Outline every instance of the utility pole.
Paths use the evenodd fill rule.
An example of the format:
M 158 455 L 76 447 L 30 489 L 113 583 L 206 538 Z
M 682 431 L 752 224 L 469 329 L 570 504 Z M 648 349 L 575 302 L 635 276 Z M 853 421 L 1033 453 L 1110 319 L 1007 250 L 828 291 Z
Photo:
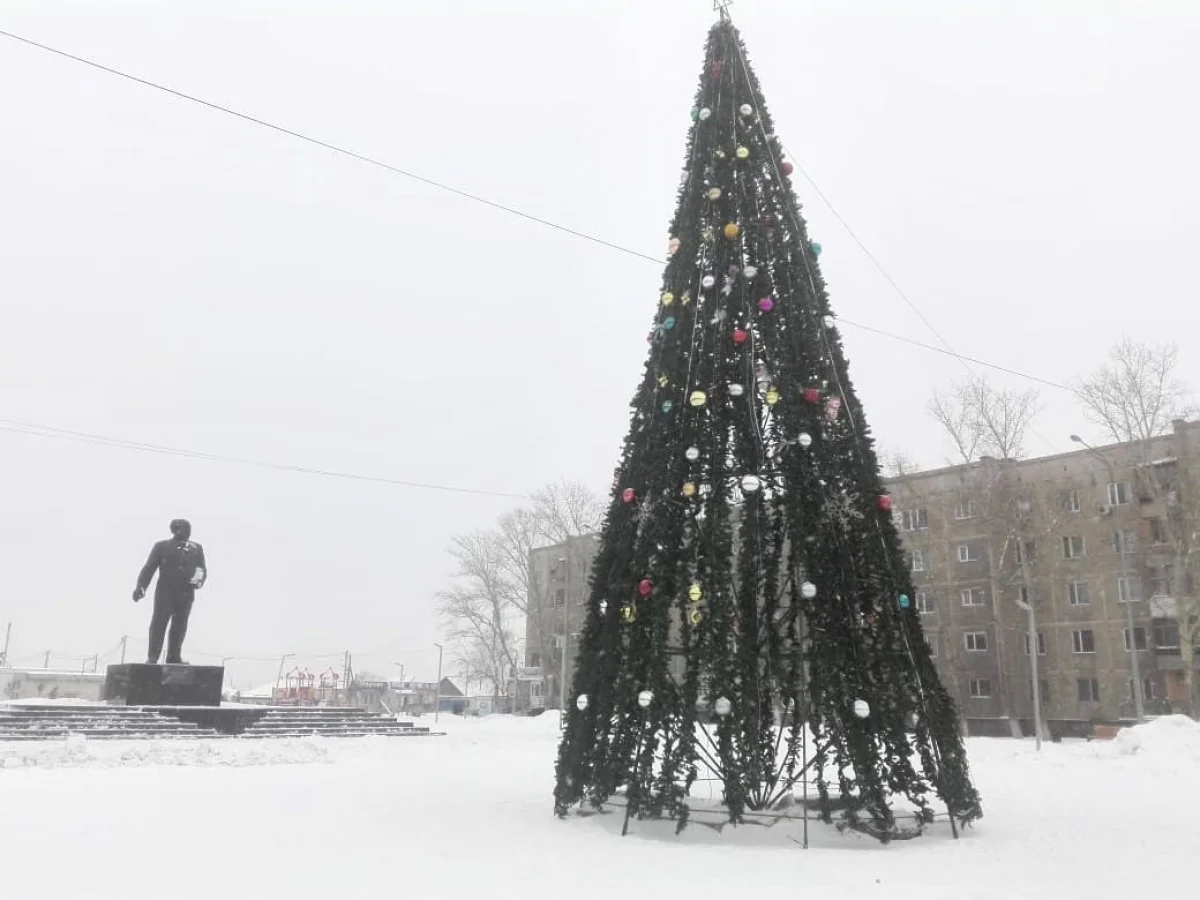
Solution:
M 1035 742 L 1036 750 L 1041 751 L 1043 737 L 1042 730 L 1042 715 L 1038 655 L 1039 649 L 1036 614 L 1032 601 L 1027 555 L 1023 546 L 1018 546 L 1018 552 L 1024 589 L 1026 595 L 1025 599 L 1018 598 L 1017 605 L 1026 611 L 1028 618 L 1028 646 L 1030 658 Z M 1022 538 L 1019 532 L 1016 539 L 1021 542 Z
M 440 708 L 440 685 L 442 677 L 443 646 L 439 643 L 434 644 L 438 649 L 437 682 L 435 692 L 435 723 L 439 722 Z
M 563 612 L 563 638 L 559 692 L 560 696 L 560 710 L 565 717 L 566 711 L 567 663 L 567 655 L 569 640 L 569 613 L 571 598 L 570 594 L 571 574 L 571 557 L 572 551 L 571 538 L 568 534 L 566 545 L 566 565 Z
M 49 669 L 49 664 L 51 656 L 51 650 L 46 650 L 44 658 L 44 662 L 43 669 Z
M 125 665 L 128 639 L 128 636 L 122 636 L 120 644 L 120 663 Z
M 293 653 L 282 654 L 277 677 L 276 690 L 278 690 L 283 678 L 285 662 L 289 658 L 290 658 L 296 655 Z
M 1119 528 L 1117 532 L 1118 550 L 1119 585 L 1123 585 L 1127 595 L 1124 602 L 1126 625 L 1131 663 L 1132 691 L 1135 707 L 1135 719 L 1138 724 L 1145 723 L 1144 695 L 1140 672 L 1139 651 L 1137 647 L 1132 610 L 1132 605 L 1134 601 L 1132 589 L 1127 577 L 1124 540 L 1124 533 Z M 1109 457 L 1075 434 L 1071 434 L 1070 440 L 1083 446 L 1103 462 L 1108 472 L 1111 484 L 1117 484 L 1115 470 Z
M 5 638 L 3 652 L 0 652 L 0 667 L 8 667 L 9 653 L 12 629 L 12 624 L 10 621 L 7 625 Z

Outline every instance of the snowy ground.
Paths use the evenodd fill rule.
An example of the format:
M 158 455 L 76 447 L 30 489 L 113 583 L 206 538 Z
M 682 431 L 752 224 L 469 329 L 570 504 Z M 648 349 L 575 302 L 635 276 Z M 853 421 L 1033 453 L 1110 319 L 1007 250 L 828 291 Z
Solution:
M 1109 743 L 1049 745 L 1037 756 L 1031 743 L 978 739 L 969 744 L 986 817 L 957 843 L 943 824 L 918 840 L 884 847 L 866 839 L 813 829 L 814 849 L 800 849 L 793 826 L 715 831 L 695 826 L 678 838 L 656 823 L 636 823 L 622 840 L 619 814 L 558 822 L 549 813 L 556 721 L 549 715 L 534 719 L 446 720 L 447 738 L 360 740 L 0 744 L 0 896 L 20 900 L 165 896 L 173 898 L 402 900 L 533 900 L 629 897 L 745 898 L 792 895 L 965 900 L 1112 897 L 1178 893 L 1188 876 L 1197 831 L 1188 808 L 1200 794 L 1200 727 L 1182 718 L 1162 719 Z

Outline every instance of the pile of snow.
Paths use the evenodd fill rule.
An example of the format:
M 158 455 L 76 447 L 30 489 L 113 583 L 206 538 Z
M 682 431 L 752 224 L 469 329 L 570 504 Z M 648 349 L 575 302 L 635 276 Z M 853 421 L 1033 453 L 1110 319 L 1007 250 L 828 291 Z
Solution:
M 91 707 L 108 705 L 103 701 L 80 698 L 59 698 L 25 698 L 0 701 L 0 709 L 6 706 L 85 706 Z
M 1200 723 L 1182 715 L 1173 715 L 1154 719 L 1142 725 L 1121 730 L 1111 744 L 1111 752 L 1121 756 L 1135 755 L 1166 759 L 1170 758 L 1191 762 L 1200 761 Z
M 82 735 L 72 735 L 63 741 L 0 742 L 0 770 L 34 768 L 47 769 L 72 768 L 106 768 L 162 766 L 234 767 L 327 763 L 331 761 L 328 744 L 317 740 L 252 740 L 234 739 L 214 740 L 90 741 Z

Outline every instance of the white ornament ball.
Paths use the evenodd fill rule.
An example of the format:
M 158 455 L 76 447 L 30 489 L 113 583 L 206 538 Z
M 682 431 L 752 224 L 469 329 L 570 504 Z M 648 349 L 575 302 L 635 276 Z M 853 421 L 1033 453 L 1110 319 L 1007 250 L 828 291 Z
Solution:
M 801 447 L 807 448 L 811 446 L 813 440 L 810 434 L 803 432 L 798 435 L 798 442 Z
M 598 609 L 601 616 L 605 615 L 608 607 L 607 600 L 601 600 L 598 606 Z
M 753 112 L 753 107 L 749 104 L 742 104 L 739 109 L 739 113 L 743 116 L 750 116 Z
M 710 288 L 714 286 L 716 282 L 715 276 L 710 275 L 705 275 L 701 281 L 702 286 L 706 288 Z
M 746 278 L 751 279 L 757 276 L 758 270 L 757 266 L 749 265 L 744 268 L 743 272 Z
M 835 318 L 831 315 L 825 315 L 823 319 L 824 324 L 826 328 L 833 328 L 835 323 Z
M 685 457 L 690 461 L 695 461 L 700 457 L 700 452 L 698 448 L 694 446 L 689 446 L 685 452 Z
M 744 387 L 740 384 L 734 383 L 729 385 L 729 394 L 733 397 L 738 397 L 742 396 L 744 392 Z
M 698 116 L 701 121 L 708 120 L 711 116 L 712 112 L 710 108 L 702 108 L 699 112 Z
M 755 475 L 746 475 L 741 480 L 741 487 L 744 492 L 749 493 L 755 493 L 761 488 L 761 481 L 759 477 Z
M 647 708 L 653 700 L 653 692 L 647 690 L 643 690 L 638 694 L 637 701 L 640 707 Z
M 589 704 L 589 698 L 585 693 L 578 696 L 576 703 L 577 708 L 581 711 L 585 710 Z
M 714 711 L 720 716 L 724 717 L 730 713 L 732 705 L 730 700 L 725 697 L 719 697 L 714 704 Z
M 915 712 L 911 712 L 907 718 L 909 726 L 910 727 L 915 729 L 918 725 L 920 721 L 919 716 Z
M 854 714 L 860 718 L 867 718 L 870 714 L 870 707 L 867 701 L 860 699 L 855 700 L 853 708 Z
M 816 585 L 807 581 L 801 585 L 801 595 L 807 599 L 813 599 L 817 594 L 817 589 Z

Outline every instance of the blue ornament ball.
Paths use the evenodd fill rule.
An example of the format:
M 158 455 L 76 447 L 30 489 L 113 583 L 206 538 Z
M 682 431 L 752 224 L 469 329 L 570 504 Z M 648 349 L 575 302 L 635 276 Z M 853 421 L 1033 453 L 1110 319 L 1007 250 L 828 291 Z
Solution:
M 812 253 L 815 257 L 819 257 L 821 254 L 823 249 L 821 244 L 817 242 L 812 242 L 811 247 Z
M 673 407 L 673 402 L 670 400 L 664 400 L 661 407 L 664 413 L 669 413 Z
M 700 108 L 696 107 L 693 107 L 690 113 L 692 120 L 695 121 L 699 119 Z
M 905 609 L 909 608 L 910 604 L 910 598 L 905 594 L 901 594 L 898 599 L 900 608 Z
M 662 325 L 663 330 L 671 330 L 675 327 L 676 321 L 673 316 L 668 316 L 663 320 Z

